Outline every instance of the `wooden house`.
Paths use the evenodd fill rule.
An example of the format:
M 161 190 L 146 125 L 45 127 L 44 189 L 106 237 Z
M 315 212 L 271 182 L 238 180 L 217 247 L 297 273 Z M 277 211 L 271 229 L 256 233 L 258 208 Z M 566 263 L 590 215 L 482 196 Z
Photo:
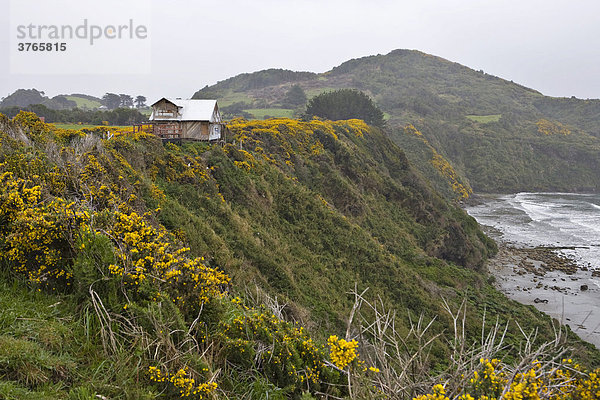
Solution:
M 193 99 L 183 100 L 179 99 L 173 100 L 163 98 L 151 105 L 152 109 L 152 113 L 149 119 L 153 125 L 153 130 L 154 134 L 165 140 L 175 139 L 184 140 L 209 141 L 221 139 L 222 125 L 221 117 L 216 100 Z

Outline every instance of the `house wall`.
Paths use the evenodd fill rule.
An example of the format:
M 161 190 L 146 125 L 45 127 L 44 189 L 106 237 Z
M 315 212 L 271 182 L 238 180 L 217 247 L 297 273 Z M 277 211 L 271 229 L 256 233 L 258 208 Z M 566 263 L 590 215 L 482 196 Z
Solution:
M 164 122 L 162 123 L 155 123 L 153 126 L 153 133 L 158 136 L 165 139 L 172 139 L 179 138 L 182 133 L 181 123 L 177 122 Z
M 187 121 L 182 123 L 183 127 L 183 133 L 182 137 L 186 139 L 201 140 L 209 140 L 209 136 L 208 127 L 209 123 L 202 121 Z
M 209 135 L 209 140 L 217 140 L 221 139 L 221 132 L 222 128 L 220 124 L 210 124 Z
M 155 119 L 159 119 L 162 117 L 171 118 L 177 116 L 178 110 L 177 106 L 163 99 L 153 106 L 154 116 Z
M 158 136 L 164 139 L 175 139 L 179 138 L 184 139 L 206 141 L 211 140 L 217 140 L 221 138 L 221 124 L 211 124 L 208 122 L 204 121 L 164 122 L 155 122 L 153 126 L 153 133 Z

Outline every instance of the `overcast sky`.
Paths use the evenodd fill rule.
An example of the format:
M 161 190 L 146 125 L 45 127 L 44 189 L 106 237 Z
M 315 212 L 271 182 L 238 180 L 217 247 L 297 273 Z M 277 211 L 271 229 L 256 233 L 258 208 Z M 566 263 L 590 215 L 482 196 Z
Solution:
M 151 18 L 149 28 L 150 54 L 146 53 L 151 73 L 113 74 L 104 73 L 88 75 L 70 73 L 30 74 L 11 73 L 9 58 L 15 44 L 9 13 L 0 12 L 0 24 L 4 27 L 0 41 L 0 98 L 19 88 L 37 88 L 50 96 L 66 93 L 85 93 L 100 96 L 106 92 L 141 94 L 151 100 L 161 96 L 189 97 L 198 89 L 240 73 L 275 68 L 324 72 L 349 59 L 376 54 L 384 54 L 399 48 L 420 50 L 530 87 L 552 96 L 576 96 L 582 98 L 600 98 L 600 45 L 600 3 L 596 1 L 522 0 L 518 1 L 444 0 L 318 0 L 291 1 L 281 0 L 222 0 L 218 1 L 148 0 L 142 6 Z M 40 4 L 56 4 L 61 13 L 76 20 L 90 17 L 65 5 L 69 0 L 39 0 Z M 107 63 L 118 63 L 127 56 L 118 52 L 104 56 Z M 32 22 L 48 23 L 34 6 L 30 11 Z M 91 10 L 94 4 L 107 4 L 102 1 L 77 0 L 77 4 L 88 4 Z M 8 9 L 10 0 L 0 0 L 3 11 Z

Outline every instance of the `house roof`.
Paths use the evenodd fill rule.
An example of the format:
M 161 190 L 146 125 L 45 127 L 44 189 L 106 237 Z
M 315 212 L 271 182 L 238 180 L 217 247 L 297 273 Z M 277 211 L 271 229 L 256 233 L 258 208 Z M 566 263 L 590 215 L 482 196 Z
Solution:
M 154 106 L 161 101 L 165 100 L 177 106 L 179 110 L 179 115 L 175 116 L 163 116 L 155 115 L 154 109 L 149 119 L 152 121 L 208 121 L 213 123 L 220 122 L 220 117 L 216 100 L 194 99 L 180 100 L 182 99 L 171 100 L 166 98 L 162 98 L 151 105 Z

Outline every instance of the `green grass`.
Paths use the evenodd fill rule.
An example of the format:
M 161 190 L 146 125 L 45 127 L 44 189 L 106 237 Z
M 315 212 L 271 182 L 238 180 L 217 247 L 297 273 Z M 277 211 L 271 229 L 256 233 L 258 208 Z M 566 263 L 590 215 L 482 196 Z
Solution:
M 316 88 L 305 90 L 306 95 L 310 100 L 310 98 L 325 92 L 338 90 L 340 88 L 332 87 L 323 87 L 319 88 Z
M 152 108 L 150 107 L 146 107 L 148 108 L 144 108 L 138 109 L 139 112 L 144 115 L 149 117 L 150 116 L 152 112 Z
M 87 99 L 76 96 L 65 96 L 67 99 L 76 102 L 78 108 L 82 108 L 95 109 L 101 106 L 101 103 L 97 101 Z
M 62 389 L 55 385 L 59 376 L 66 381 L 77 379 L 76 361 L 72 351 L 81 347 L 77 344 L 84 341 L 81 327 L 74 321 L 72 306 L 60 298 L 32 291 L 17 284 L 9 283 L 0 278 L 0 398 L 13 399 L 42 399 L 59 398 L 58 393 Z
M 73 296 L 38 292 L 16 282 L 11 282 L 6 271 L 0 264 L 0 399 L 13 400 L 42 400 L 61 399 L 84 400 L 93 399 L 98 392 L 112 399 L 150 399 L 151 388 L 147 387 L 137 368 L 139 358 L 128 352 L 108 356 L 103 350 L 94 313 L 87 304 L 76 301 Z
M 350 290 L 370 288 L 368 295 L 399 311 L 398 330 L 409 331 L 411 317 L 436 318 L 430 329 L 435 334 L 447 331 L 453 322 L 443 314 L 439 298 L 445 294 L 452 307 L 458 308 L 464 295 L 471 313 L 465 323 L 470 341 L 480 334 L 479 315 L 499 316 L 500 323 L 515 318 L 527 333 L 537 328 L 541 339 L 552 337 L 551 321 L 533 309 L 510 301 L 486 283 L 485 274 L 475 271 L 487 252 L 494 250 L 473 219 L 435 194 L 409 164 L 403 152 L 381 131 L 371 128 L 362 135 L 332 123 L 336 136 L 306 124 L 297 130 L 298 122 L 272 124 L 279 134 L 273 135 L 251 122 L 232 133 L 244 136 L 244 152 L 229 144 L 224 147 L 197 143 L 163 145 L 154 137 L 136 139 L 123 135 L 105 143 L 102 151 L 95 153 L 103 164 L 94 186 L 118 187 L 122 199 L 138 198 L 140 213 L 161 206 L 154 222 L 178 233 L 193 256 L 207 257 L 211 265 L 220 266 L 232 277 L 231 294 L 250 299 L 254 290 L 259 304 L 259 290 L 284 302 L 291 318 L 308 323 L 318 345 L 331 334 L 344 332 L 353 301 Z M 121 297 L 94 276 L 114 261 L 111 238 L 90 240 L 71 265 L 75 275 L 72 295 L 39 292 L 8 282 L 10 267 L 0 262 L 0 399 L 91 399 L 97 394 L 112 399 L 156 399 L 162 387 L 150 383 L 144 371 L 156 363 L 147 343 L 184 352 L 186 339 L 175 345 L 163 332 L 188 332 L 187 324 L 197 315 L 181 315 L 169 301 L 160 305 L 143 298 L 124 311 Z M 226 299 L 209 304 L 201 314 L 206 348 L 218 349 L 210 358 L 190 353 L 189 363 L 223 373 L 217 377 L 224 398 L 240 398 L 253 391 L 253 398 L 278 397 L 288 389 L 265 368 L 280 368 L 266 362 L 260 372 L 252 360 L 225 347 L 230 342 L 219 327 L 244 315 L 244 309 Z M 99 321 L 89 300 L 89 281 L 93 283 L 110 314 L 132 320 L 148 333 L 147 340 L 131 338 L 115 321 L 119 351 L 105 355 Z M 24 146 L 9 147 L 3 135 L 0 156 L 23 155 L 23 169 L 32 163 L 29 155 L 53 146 L 23 150 Z M 435 344 L 431 363 L 441 364 L 447 349 L 444 341 Z M 475 270 L 460 267 L 426 254 L 428 249 Z M 153 198 L 152 184 L 164 193 L 164 203 Z M 239 160 L 254 160 L 249 170 L 239 167 Z M 513 341 L 519 331 L 513 323 L 507 335 Z M 252 348 L 263 349 L 263 341 L 251 338 Z M 73 188 L 78 174 L 64 173 Z M 44 157 L 50 169 L 56 157 Z M 65 201 L 71 201 L 70 191 L 65 191 Z M 154 178 L 145 171 L 157 171 Z
M 250 113 L 256 118 L 259 119 L 263 119 L 267 116 L 278 118 L 293 118 L 294 110 L 290 109 L 278 108 L 267 108 L 263 109 L 249 109 L 243 110 Z
M 486 124 L 484 123 L 498 122 L 502 115 L 500 114 L 494 114 L 492 115 L 466 115 L 466 118 L 473 121 Z
M 218 103 L 220 107 L 225 107 L 238 102 L 253 103 L 254 99 L 245 93 L 235 92 L 229 92 L 222 96 L 218 96 Z

